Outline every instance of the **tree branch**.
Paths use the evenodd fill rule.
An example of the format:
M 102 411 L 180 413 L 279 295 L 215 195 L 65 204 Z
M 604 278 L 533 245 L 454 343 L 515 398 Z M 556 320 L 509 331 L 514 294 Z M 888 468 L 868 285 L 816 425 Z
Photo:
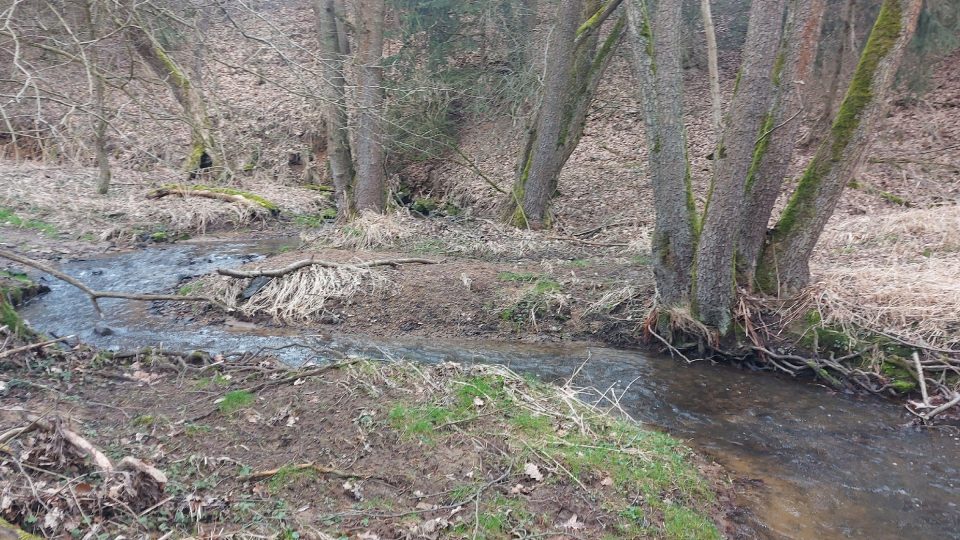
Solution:
M 250 270 L 217 269 L 218 274 L 235 278 L 280 277 L 310 266 L 318 266 L 326 268 L 366 268 L 378 266 L 389 266 L 396 267 L 403 264 L 438 264 L 442 262 L 428 259 L 416 258 L 377 260 L 355 263 L 341 263 L 318 260 L 311 258 L 295 262 L 279 269 L 267 270 L 260 269 Z
M 101 291 L 95 290 L 78 280 L 43 263 L 28 258 L 7 250 L 0 249 L 0 257 L 39 270 L 71 285 L 79 289 L 89 297 L 99 317 L 103 318 L 103 313 L 98 303 L 100 298 L 113 298 L 140 301 L 171 301 L 206 302 L 217 306 L 227 311 L 231 311 L 228 306 L 210 297 L 127 293 L 112 291 Z

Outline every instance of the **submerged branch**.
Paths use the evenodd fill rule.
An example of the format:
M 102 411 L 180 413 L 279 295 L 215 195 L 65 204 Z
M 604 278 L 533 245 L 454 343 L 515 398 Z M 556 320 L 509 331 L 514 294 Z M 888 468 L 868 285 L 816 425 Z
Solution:
M 101 291 L 95 290 L 75 278 L 57 270 L 45 264 L 4 249 L 0 249 L 0 257 L 39 270 L 71 285 L 79 289 L 89 297 L 99 317 L 103 318 L 103 312 L 97 300 L 104 298 L 112 298 L 139 301 L 171 301 L 204 302 L 215 305 L 227 311 L 231 311 L 229 307 L 217 300 L 206 296 L 190 296 L 128 293 L 112 291 Z

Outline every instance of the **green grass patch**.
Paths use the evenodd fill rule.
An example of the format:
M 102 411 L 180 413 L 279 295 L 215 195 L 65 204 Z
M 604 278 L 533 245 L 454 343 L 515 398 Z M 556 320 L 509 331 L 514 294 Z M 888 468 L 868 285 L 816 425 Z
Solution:
M 54 225 L 38 219 L 24 219 L 20 217 L 12 210 L 8 208 L 0 207 L 0 224 L 4 224 L 19 228 L 35 230 L 49 237 L 56 237 L 60 233 Z
M 229 414 L 248 407 L 255 401 L 255 396 L 253 393 L 243 390 L 227 392 L 217 406 L 222 414 Z
M 302 214 L 294 216 L 293 221 L 297 226 L 305 228 L 320 228 L 336 220 L 337 216 L 337 210 L 334 208 L 328 208 L 319 213 L 313 214 Z
M 316 471 L 310 468 L 300 468 L 290 465 L 280 468 L 270 479 L 267 484 L 270 492 L 274 494 L 278 493 L 284 488 L 300 479 L 311 480 L 317 477 Z
M 498 280 L 506 282 L 511 282 L 532 283 L 537 281 L 543 277 L 542 275 L 529 272 L 515 272 L 505 271 L 498 274 Z

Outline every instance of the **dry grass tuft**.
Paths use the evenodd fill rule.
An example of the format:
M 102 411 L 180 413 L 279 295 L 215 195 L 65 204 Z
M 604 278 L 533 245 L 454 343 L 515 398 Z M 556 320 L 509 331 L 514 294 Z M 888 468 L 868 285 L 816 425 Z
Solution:
M 825 324 L 849 327 L 854 325 L 895 336 L 925 346 L 960 349 L 960 261 L 933 259 L 923 262 L 884 267 L 834 268 L 824 271 L 809 292 Z
M 380 295 L 389 290 L 393 282 L 383 273 L 372 268 L 352 267 L 327 268 L 312 266 L 271 280 L 245 302 L 240 302 L 241 294 L 253 280 L 249 279 L 230 279 L 206 278 L 201 287 L 245 316 L 266 315 L 283 322 L 302 322 L 318 320 L 328 313 L 327 308 L 331 302 L 344 303 L 359 295 Z
M 341 248 L 366 250 L 377 248 L 396 246 L 405 240 L 414 236 L 417 230 L 417 225 L 414 219 L 408 214 L 399 212 L 395 213 L 380 214 L 370 211 L 364 211 L 351 222 L 337 229 L 327 241 L 334 247 Z

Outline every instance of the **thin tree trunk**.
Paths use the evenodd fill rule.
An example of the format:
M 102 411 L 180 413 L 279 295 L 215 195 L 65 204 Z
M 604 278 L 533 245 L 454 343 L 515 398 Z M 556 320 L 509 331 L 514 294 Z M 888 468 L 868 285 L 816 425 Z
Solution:
M 740 229 L 735 224 L 742 218 L 744 207 L 744 193 L 756 146 L 765 136 L 775 82 L 779 75 L 774 72 L 782 35 L 785 0 L 766 0 L 752 3 L 748 32 L 740 74 L 740 83 L 732 101 L 730 120 L 720 145 L 696 257 L 696 312 L 699 320 L 725 334 L 731 329 L 731 309 L 735 293 L 735 268 L 736 240 Z
M 135 10 L 135 1 L 128 0 L 128 7 L 132 20 L 126 30 L 128 38 L 137 53 L 157 77 L 165 81 L 182 110 L 191 130 L 191 148 L 184 164 L 184 170 L 192 175 L 202 169 L 207 169 L 214 166 L 213 152 L 216 147 L 212 133 L 212 123 L 207 113 L 205 101 L 199 90 L 195 87 L 187 73 L 169 54 L 149 32 Z
M 835 103 L 838 99 L 843 70 L 848 49 L 855 54 L 855 50 L 853 46 L 855 39 L 855 31 L 854 13 L 855 0 L 846 0 L 841 17 L 843 29 L 837 45 L 834 68 L 831 73 L 822 113 L 815 122 L 802 143 L 805 148 L 818 142 L 822 133 L 829 129 L 831 120 L 834 116 Z
M 715 137 L 718 141 L 722 132 L 722 102 L 719 77 L 718 58 L 718 51 L 715 28 L 713 21 L 710 0 L 701 0 L 701 14 L 704 26 L 707 48 L 708 72 L 710 87 L 712 110 L 712 117 Z
M 579 20 L 599 25 L 604 21 L 592 18 L 604 7 L 599 0 L 589 0 L 585 2 L 574 1 L 562 3 L 558 11 L 558 25 L 554 28 L 549 50 L 550 54 L 545 75 L 543 98 L 520 157 L 513 191 L 506 202 L 504 214 L 506 221 L 520 227 L 537 229 L 551 226 L 550 203 L 557 189 L 560 173 L 580 140 L 588 111 L 600 81 L 624 33 L 626 22 L 624 18 L 618 20 L 598 49 L 599 33 L 594 26 L 580 25 Z
M 358 28 L 357 50 L 355 59 L 358 63 L 357 111 L 356 118 L 356 169 L 357 181 L 355 192 L 357 211 L 371 210 L 380 214 L 384 211 L 386 200 L 385 154 L 383 136 L 383 113 L 384 97 L 382 60 L 384 39 L 384 28 L 386 7 L 384 0 L 357 0 L 355 20 Z
M 539 228 L 543 223 L 547 209 L 547 202 L 553 193 L 549 192 L 549 181 L 543 178 L 558 167 L 560 140 L 563 120 L 562 115 L 574 69 L 574 42 L 583 9 L 583 2 L 579 0 L 570 0 L 560 3 L 548 47 L 549 54 L 544 77 L 544 87 L 540 106 L 530 129 L 520 158 L 514 187 L 504 213 L 507 221 L 519 227 Z
M 650 177 L 654 189 L 655 225 L 652 242 L 653 266 L 660 302 L 668 306 L 682 306 L 688 303 L 697 232 L 697 215 L 692 193 L 686 149 L 686 137 L 683 119 L 683 75 L 681 61 L 681 2 L 658 1 L 655 17 L 651 17 L 645 0 L 627 0 L 628 28 L 644 114 Z
M 801 124 L 803 85 L 809 80 L 816 55 L 826 2 L 822 0 L 790 0 L 787 28 L 780 54 L 785 56 L 782 73 L 775 74 L 774 81 L 777 87 L 777 100 L 765 125 L 765 131 L 757 144 L 746 187 L 746 205 L 737 246 L 737 263 L 738 281 L 741 286 L 752 288 L 757 260 L 765 239 L 771 214 L 792 161 Z
M 107 149 L 107 132 L 108 124 L 106 106 L 105 84 L 102 75 L 99 70 L 99 25 L 101 20 L 96 0 L 87 0 L 84 5 L 84 14 L 88 28 L 87 37 L 91 45 L 86 52 L 88 73 L 93 89 L 96 114 L 94 125 L 94 141 L 96 160 L 99 174 L 97 188 L 97 194 L 106 195 L 109 190 L 112 176 Z
M 352 196 L 355 174 L 349 137 L 347 112 L 345 98 L 344 55 L 340 47 L 341 42 L 335 0 L 311 0 L 315 14 L 322 61 L 321 69 L 325 80 L 321 90 L 327 143 L 326 150 L 334 186 L 338 220 L 343 221 L 347 220 L 353 215 Z
M 871 141 L 877 123 L 886 109 L 886 98 L 907 45 L 913 35 L 923 0 L 884 0 L 844 100 L 828 134 L 805 171 L 783 214 L 770 235 L 757 270 L 757 283 L 769 293 L 796 290 L 809 282 L 809 261 L 815 246 L 827 222 L 833 213 L 845 187 L 859 165 Z

